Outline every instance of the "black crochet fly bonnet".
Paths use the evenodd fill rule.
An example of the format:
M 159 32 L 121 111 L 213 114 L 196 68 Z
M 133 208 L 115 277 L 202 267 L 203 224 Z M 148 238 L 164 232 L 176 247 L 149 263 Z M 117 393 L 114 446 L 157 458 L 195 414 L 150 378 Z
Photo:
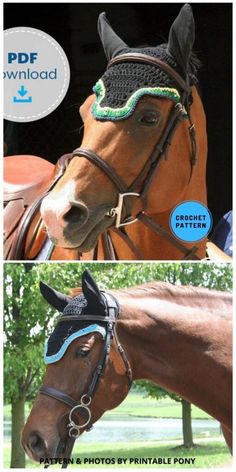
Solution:
M 106 316 L 107 312 L 107 308 L 103 294 L 99 289 L 96 283 L 89 272 L 85 271 L 82 277 L 82 285 L 83 293 L 73 298 L 65 295 L 55 290 L 44 283 L 40 281 L 40 289 L 43 296 L 49 304 L 62 313 L 63 321 L 58 318 L 58 322 L 53 332 L 50 336 L 45 345 L 44 359 L 46 364 L 50 364 L 58 361 L 62 358 L 70 344 L 77 338 L 92 332 L 98 332 L 104 339 L 106 332 L 105 325 L 102 321 L 96 322 L 96 316 Z M 80 315 L 94 315 L 95 321 L 87 320 L 80 320 Z M 66 319 L 68 316 L 68 322 Z
M 172 99 L 176 104 L 180 99 L 180 91 L 174 79 L 169 77 L 165 72 L 152 65 L 135 62 L 125 62 L 111 65 L 96 84 L 93 89 L 96 95 L 96 100 L 92 107 L 92 112 L 94 117 L 99 120 L 110 120 L 112 121 L 124 119 L 131 115 L 141 97 L 148 95 Z M 194 57 L 192 53 L 192 48 L 194 41 L 195 34 L 194 21 L 191 7 L 186 4 L 182 9 L 170 29 L 168 43 L 154 47 L 136 48 L 129 48 L 116 34 L 111 27 L 106 17 L 105 13 L 100 14 L 98 22 L 98 30 L 108 61 L 122 54 L 129 53 L 140 53 L 155 57 L 161 60 L 169 65 L 179 73 L 186 81 L 187 75 L 191 86 L 197 82 L 196 77 L 198 62 Z

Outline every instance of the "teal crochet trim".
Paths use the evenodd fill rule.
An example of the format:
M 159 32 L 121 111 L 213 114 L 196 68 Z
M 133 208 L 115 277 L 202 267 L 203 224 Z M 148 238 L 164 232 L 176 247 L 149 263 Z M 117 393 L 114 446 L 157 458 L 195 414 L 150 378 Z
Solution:
M 107 106 L 103 107 L 100 104 L 104 98 L 106 93 L 105 86 L 101 78 L 92 89 L 96 95 L 96 100 L 92 106 L 92 112 L 93 116 L 97 119 L 104 120 L 110 120 L 112 121 L 125 119 L 129 117 L 133 112 L 138 102 L 142 96 L 147 95 L 161 97 L 170 99 L 176 103 L 180 103 L 180 95 L 178 91 L 174 88 L 160 87 L 147 87 L 141 88 L 134 92 L 129 98 L 123 107 L 119 108 L 112 108 Z
M 104 340 L 106 332 L 105 328 L 96 324 L 92 324 L 87 327 L 82 329 L 75 332 L 66 339 L 61 347 L 57 353 L 49 356 L 47 356 L 48 345 L 48 341 L 45 342 L 44 353 L 44 360 L 45 364 L 49 364 L 54 363 L 60 360 L 64 355 L 66 351 L 72 342 L 79 337 L 81 337 L 85 335 L 94 332 L 99 332 Z

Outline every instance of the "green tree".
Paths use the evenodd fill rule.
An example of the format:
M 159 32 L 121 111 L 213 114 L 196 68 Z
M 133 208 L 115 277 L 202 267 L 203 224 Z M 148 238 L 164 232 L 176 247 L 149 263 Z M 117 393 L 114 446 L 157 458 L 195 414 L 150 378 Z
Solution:
M 38 379 L 42 372 L 43 366 L 41 360 L 41 350 L 43 335 L 42 329 L 35 329 L 37 323 L 42 317 L 42 312 L 39 305 L 36 310 L 35 299 L 35 295 L 37 291 L 35 285 L 35 268 L 34 264 L 7 264 L 5 267 L 4 283 L 5 287 L 5 310 L 4 325 L 5 333 L 4 366 L 5 385 L 4 392 L 5 401 L 11 404 L 12 424 L 12 433 L 11 468 L 25 467 L 25 455 L 23 450 L 20 445 L 20 436 L 24 423 L 25 400 L 32 400 L 39 385 Z M 32 330 L 35 330 L 34 335 Z

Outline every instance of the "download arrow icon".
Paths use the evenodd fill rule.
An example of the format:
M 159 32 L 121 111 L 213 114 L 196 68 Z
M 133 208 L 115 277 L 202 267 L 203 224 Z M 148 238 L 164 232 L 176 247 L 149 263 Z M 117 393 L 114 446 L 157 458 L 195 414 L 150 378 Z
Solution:
M 25 89 L 24 85 L 21 85 L 19 90 L 17 92 L 20 96 L 22 98 L 17 98 L 15 95 L 13 98 L 13 103 L 32 103 L 32 97 L 25 98 L 27 97 L 24 96 L 28 93 L 27 89 Z
M 24 87 L 24 85 L 22 85 L 18 91 L 18 94 L 22 97 L 24 97 L 28 92 Z

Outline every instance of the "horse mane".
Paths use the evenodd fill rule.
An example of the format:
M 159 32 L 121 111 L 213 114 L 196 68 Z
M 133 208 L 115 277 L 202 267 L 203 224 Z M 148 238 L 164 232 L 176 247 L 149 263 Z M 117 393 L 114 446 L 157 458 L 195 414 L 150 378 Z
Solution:
M 156 296 L 162 299 L 167 297 L 175 299 L 179 297 L 184 298 L 191 296 L 200 300 L 205 299 L 215 298 L 219 298 L 226 301 L 231 301 L 232 297 L 231 293 L 201 287 L 180 285 L 175 285 L 168 282 L 154 281 L 156 282 L 150 282 L 145 284 L 127 288 L 112 290 L 112 292 L 121 294 L 134 296 L 142 298 L 146 296 Z M 72 297 L 76 297 L 82 293 L 82 287 L 77 287 L 69 289 L 69 295 Z
M 74 288 L 70 288 L 69 291 L 69 296 L 71 296 L 73 298 L 81 294 L 82 293 L 83 293 L 82 287 L 78 287 Z
M 230 293 L 201 287 L 193 286 L 178 285 L 172 284 L 168 282 L 163 282 L 157 281 L 155 282 L 151 282 L 143 285 L 132 287 L 125 289 L 119 289 L 119 293 L 130 294 L 138 296 L 152 295 L 157 296 L 157 294 L 159 298 L 164 298 L 167 294 L 172 297 L 181 296 L 187 296 L 192 295 L 201 298 L 202 296 L 205 298 L 210 298 L 213 296 L 225 297 L 227 299 L 231 299 L 232 295 Z
M 232 293 L 193 286 L 181 286 L 163 282 L 152 282 L 141 286 L 133 287 L 126 289 L 117 290 L 118 295 L 130 296 L 132 300 L 137 300 L 137 306 L 146 306 L 148 299 L 156 299 L 158 307 L 158 302 L 167 303 L 174 306 L 178 306 L 183 308 L 183 310 L 189 307 L 192 309 L 199 310 L 198 315 L 203 312 L 215 317 L 229 320 L 231 319 L 231 315 L 229 311 L 231 309 L 232 301 Z

